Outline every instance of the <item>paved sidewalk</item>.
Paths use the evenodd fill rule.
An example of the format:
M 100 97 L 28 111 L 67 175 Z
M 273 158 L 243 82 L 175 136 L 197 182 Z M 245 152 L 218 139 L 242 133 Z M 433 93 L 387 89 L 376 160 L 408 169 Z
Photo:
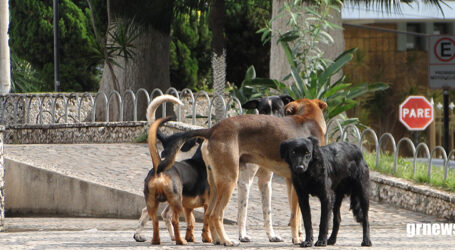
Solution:
M 5 145 L 5 158 L 21 161 L 40 168 L 51 170 L 87 181 L 135 193 L 142 194 L 143 180 L 151 165 L 151 162 L 146 144 L 72 144 L 70 145 Z M 136 224 L 136 220 L 106 219 L 36 218 L 7 218 L 8 233 L 0 233 L 0 249 L 21 248 L 29 249 L 80 248 L 150 248 L 150 243 L 135 243 L 132 237 Z M 381 204 L 371 201 L 370 218 L 372 242 L 375 247 L 388 248 L 439 248 L 452 249 L 455 244 L 455 234 L 451 236 L 425 236 L 410 238 L 406 237 L 406 223 L 435 223 L 441 221 L 437 218 Z M 254 242 L 240 245 L 246 248 L 292 248 L 290 233 L 290 229 L 287 225 L 289 221 L 289 211 L 284 181 L 275 175 L 273 182 L 273 223 L 278 234 L 284 238 L 284 243 L 269 243 L 262 227 L 263 222 L 259 192 L 255 182 L 251 191 L 248 215 L 248 231 Z M 353 248 L 360 246 L 362 232 L 360 224 L 356 223 L 349 208 L 349 203 L 346 199 L 342 207 L 342 221 L 337 246 L 332 248 L 342 247 Z M 234 194 L 225 212 L 225 217 L 235 221 L 237 214 L 237 190 Z M 311 204 L 314 231 L 316 237 L 319 221 L 319 202 L 312 197 Z M 161 235 L 164 248 L 175 247 L 170 241 L 167 231 L 163 228 Z M 237 225 L 226 225 L 227 232 L 234 239 L 238 238 Z M 212 247 L 212 244 L 193 243 L 188 246 L 199 249 L 203 247 Z M 201 225 L 197 222 L 196 236 L 199 241 Z M 151 237 L 151 224 L 144 235 Z M 183 222 L 182 230 L 186 227 Z

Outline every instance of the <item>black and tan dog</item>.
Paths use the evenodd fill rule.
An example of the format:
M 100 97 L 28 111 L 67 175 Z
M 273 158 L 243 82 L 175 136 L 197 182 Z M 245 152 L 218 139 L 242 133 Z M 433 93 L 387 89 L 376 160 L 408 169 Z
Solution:
M 175 154 L 182 143 L 178 140 L 185 141 L 194 137 L 201 137 L 206 139 L 202 145 L 202 154 L 207 168 L 208 180 L 210 188 L 210 199 L 207 212 L 209 217 L 210 228 L 214 242 L 226 245 L 236 245 L 237 243 L 229 239 L 224 229 L 223 222 L 224 210 L 228 203 L 237 182 L 240 167 L 245 168 L 251 163 L 258 165 L 286 178 L 290 184 L 291 173 L 287 163 L 280 156 L 280 142 L 293 138 L 298 138 L 312 135 L 323 141 L 326 130 L 326 126 L 322 111 L 326 108 L 327 104 L 320 100 L 299 99 L 286 105 L 285 109 L 286 117 L 278 117 L 267 115 L 243 115 L 224 119 L 211 128 L 191 131 L 175 134 L 177 141 L 172 144 L 171 155 Z M 300 242 L 296 212 L 298 205 L 295 193 L 291 197 L 291 221 L 292 237 L 294 242 Z
M 309 202 L 309 195 L 317 196 L 321 203 L 321 215 L 318 239 L 314 246 L 319 246 L 334 245 L 336 241 L 341 219 L 340 212 L 340 208 L 342 201 L 345 196 L 350 195 L 353 214 L 357 222 L 361 222 L 363 226 L 363 237 L 362 246 L 372 246 L 369 235 L 369 224 L 368 217 L 370 182 L 369 181 L 369 170 L 361 151 L 356 145 L 344 142 L 330 144 L 326 146 L 320 147 L 317 139 L 313 137 L 288 140 L 280 144 L 280 153 L 282 157 L 288 163 L 292 173 L 292 180 L 297 193 L 304 223 L 306 237 L 305 241 L 301 243 L 301 247 L 311 247 L 313 242 L 313 238 L 310 207 Z M 333 225 L 332 234 L 327 241 L 328 225 L 331 209 L 333 208 Z
M 162 155 L 167 158 L 162 161 L 156 148 L 156 136 L 159 125 L 171 119 L 170 117 L 157 119 L 150 127 L 148 133 L 148 144 L 153 163 L 154 168 L 150 170 L 144 182 L 144 193 L 148 214 L 153 222 L 153 235 L 152 244 L 160 244 L 159 229 L 157 214 L 158 205 L 162 202 L 167 202 L 168 206 L 164 212 L 164 219 L 168 218 L 170 213 L 173 229 L 173 233 L 169 230 L 172 236 L 174 236 L 176 243 L 181 245 L 194 241 L 194 235 L 193 233 L 195 220 L 192 212 L 194 208 L 203 207 L 206 211 L 209 194 L 209 190 L 207 180 L 206 168 L 202 156 L 200 146 L 191 158 L 183 161 L 175 161 L 175 154 L 173 158 L 167 157 L 164 151 Z M 155 100 L 149 106 L 147 117 L 150 122 L 153 119 L 157 104 L 166 101 L 172 101 L 177 103 L 179 100 L 172 96 L 160 96 L 161 99 Z M 187 229 L 185 239 L 180 236 L 179 225 L 179 216 L 183 210 L 187 224 Z M 205 215 L 202 236 L 202 242 L 211 242 L 210 233 Z M 143 216 L 140 218 L 144 223 L 148 219 Z M 135 235 L 134 239 L 140 238 Z

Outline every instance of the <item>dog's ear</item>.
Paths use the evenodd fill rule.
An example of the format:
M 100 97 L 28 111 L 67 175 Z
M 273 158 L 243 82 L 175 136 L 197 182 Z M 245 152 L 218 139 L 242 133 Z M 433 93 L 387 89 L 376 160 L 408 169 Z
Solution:
M 321 152 L 319 146 L 319 140 L 315 137 L 311 136 L 307 138 L 311 141 L 311 142 L 313 146 L 312 155 L 313 159 L 319 161 L 321 160 Z
M 285 159 L 286 161 L 287 151 L 288 153 L 288 148 L 289 144 L 285 141 L 285 142 L 280 143 L 280 153 L 281 159 Z
M 296 104 L 291 102 L 292 103 L 288 103 L 285 107 L 285 114 L 286 116 L 291 115 L 292 115 L 296 114 L 297 110 Z
M 258 106 L 259 100 L 257 99 L 252 100 L 248 101 L 242 105 L 242 108 L 245 109 L 256 109 Z
M 316 102 L 321 110 L 325 110 L 327 107 L 327 103 L 321 100 L 317 99 L 315 99 Z
M 295 100 L 290 96 L 288 95 L 282 95 L 278 97 L 282 100 L 282 101 L 284 104 L 285 105 Z
M 312 142 L 312 143 L 314 147 L 318 147 L 319 145 L 319 140 L 315 137 L 311 136 L 307 138 Z

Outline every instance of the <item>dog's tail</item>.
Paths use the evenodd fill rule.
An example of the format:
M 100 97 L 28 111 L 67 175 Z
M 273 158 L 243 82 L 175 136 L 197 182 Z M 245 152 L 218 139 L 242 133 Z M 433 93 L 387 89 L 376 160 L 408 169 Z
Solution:
M 148 106 L 147 109 L 146 117 L 148 122 L 151 123 L 155 121 L 155 114 L 157 109 L 162 103 L 167 102 L 172 102 L 176 104 L 183 105 L 185 105 L 179 99 L 174 96 L 170 95 L 162 95 L 153 99 Z
M 159 165 L 157 171 L 157 173 L 164 171 L 173 165 L 175 161 L 177 153 L 185 142 L 193 138 L 201 138 L 206 139 L 210 137 L 212 129 L 201 129 L 197 130 L 192 130 L 184 132 L 176 133 L 168 137 L 168 146 L 163 150 L 162 155 L 163 159 Z
M 157 132 L 160 125 L 168 121 L 173 117 L 169 116 L 165 118 L 160 118 L 154 122 L 149 126 L 148 133 L 148 139 L 147 137 L 148 142 L 149 150 L 152 160 L 155 172 L 155 176 L 156 176 L 158 167 L 161 162 L 161 159 L 158 152 L 157 147 L 156 149 Z
M 359 195 L 351 194 L 350 200 L 351 200 L 350 204 L 350 208 L 352 211 L 354 217 L 357 222 L 362 222 L 364 217 L 361 207 Z

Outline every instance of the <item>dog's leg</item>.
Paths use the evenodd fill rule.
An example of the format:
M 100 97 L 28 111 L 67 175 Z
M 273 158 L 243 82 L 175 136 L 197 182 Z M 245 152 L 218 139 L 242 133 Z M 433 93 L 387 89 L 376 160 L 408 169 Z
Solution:
M 370 231 L 368 215 L 369 205 L 369 181 L 367 180 L 365 184 L 362 186 L 361 191 L 359 197 L 361 207 L 363 216 L 362 224 L 363 228 L 363 239 L 361 245 L 362 246 L 372 246 L 372 243 L 370 239 Z
M 332 205 L 331 207 L 332 201 L 332 196 L 327 192 L 332 192 L 328 190 L 324 193 L 328 194 L 324 196 L 324 195 L 319 198 L 321 203 L 321 213 L 319 229 L 319 234 L 318 239 L 315 244 L 315 246 L 326 246 L 327 244 L 328 224 L 330 216 Z
M 224 217 L 224 210 L 228 203 L 231 197 L 233 191 L 235 187 L 236 180 L 232 181 L 219 181 L 216 185 L 218 190 L 218 194 L 216 198 L 216 206 L 213 211 L 212 215 L 210 217 L 211 223 L 215 224 L 215 228 L 217 231 L 217 233 L 220 238 L 221 244 L 224 244 L 226 246 L 236 246 L 240 243 L 230 240 L 224 229 L 223 221 Z
M 162 212 L 161 215 L 163 219 L 164 220 L 170 236 L 172 241 L 175 241 L 175 238 L 173 229 L 171 221 L 172 217 L 172 212 L 170 209 L 169 205 L 168 204 Z
M 179 227 L 179 218 L 182 211 L 182 208 L 180 202 L 180 197 L 179 197 L 174 200 L 169 201 L 169 206 L 171 207 L 172 213 L 172 224 L 174 229 L 174 233 L 175 239 L 177 245 L 186 245 L 187 243 L 187 241 L 181 237 Z
M 327 242 L 328 245 L 333 245 L 336 243 L 337 235 L 338 233 L 341 220 L 340 208 L 342 203 L 343 195 L 344 194 L 336 194 L 335 199 L 336 199 L 334 204 L 333 211 L 333 224 L 331 236 L 329 238 Z
M 144 207 L 142 210 L 141 216 L 139 220 L 139 224 L 138 225 L 135 233 L 133 237 L 137 242 L 145 242 L 146 240 L 146 238 L 142 236 L 142 232 L 145 227 L 146 224 L 150 218 L 148 214 L 147 207 Z
M 267 170 L 263 168 L 258 171 L 257 177 L 258 175 L 258 185 L 261 192 L 262 203 L 262 207 L 264 220 L 264 227 L 270 242 L 281 242 L 284 240 L 279 236 L 275 235 L 273 228 L 272 221 L 271 209 L 272 211 L 271 205 L 272 187 L 272 182 L 273 172 Z
M 292 240 L 293 244 L 297 245 L 301 243 L 301 242 L 300 236 L 302 235 L 301 228 L 301 219 L 299 206 L 297 194 L 295 190 L 291 180 L 290 179 L 286 179 L 287 190 L 288 194 L 288 198 L 291 212 L 290 223 L 292 236 Z
M 304 241 L 299 245 L 302 247 L 312 247 L 313 243 L 313 234 L 311 218 L 311 214 L 309 200 L 309 196 L 308 194 L 304 194 L 298 197 L 299 201 L 299 202 L 302 213 L 305 231 L 305 241 Z
M 195 240 L 194 235 L 194 231 L 195 219 L 193 213 L 193 209 L 184 207 L 184 214 L 187 225 L 186 233 L 185 238 L 187 242 L 194 242 Z
M 153 237 L 151 243 L 155 245 L 160 244 L 159 227 L 159 223 L 157 214 L 157 210 L 159 205 L 159 202 L 155 201 L 153 196 L 153 198 L 149 198 L 147 201 L 147 209 L 149 216 L 151 219 L 153 223 Z
M 259 166 L 255 164 L 248 164 L 241 161 L 239 168 L 240 168 L 239 172 L 238 187 L 238 216 L 237 220 L 239 232 L 239 240 L 242 242 L 249 242 L 251 241 L 250 237 L 246 233 L 246 222 L 247 218 L 248 202 L 249 192 L 255 175 L 259 168 Z
M 210 219 L 216 204 L 215 205 L 216 200 L 217 190 L 214 179 L 212 168 L 213 162 L 208 152 L 207 145 L 207 141 L 204 141 L 201 147 L 203 158 L 206 166 L 207 172 L 207 179 L 209 186 L 209 196 L 207 208 L 205 215 L 207 219 L 207 223 L 212 237 L 212 242 L 216 245 L 221 244 L 220 238 L 217 233 L 215 226 Z
M 201 236 L 204 243 L 208 243 L 212 242 L 212 239 L 210 233 L 210 228 L 208 224 L 209 223 L 208 220 L 207 211 L 208 205 L 204 205 L 204 214 L 203 227 Z

